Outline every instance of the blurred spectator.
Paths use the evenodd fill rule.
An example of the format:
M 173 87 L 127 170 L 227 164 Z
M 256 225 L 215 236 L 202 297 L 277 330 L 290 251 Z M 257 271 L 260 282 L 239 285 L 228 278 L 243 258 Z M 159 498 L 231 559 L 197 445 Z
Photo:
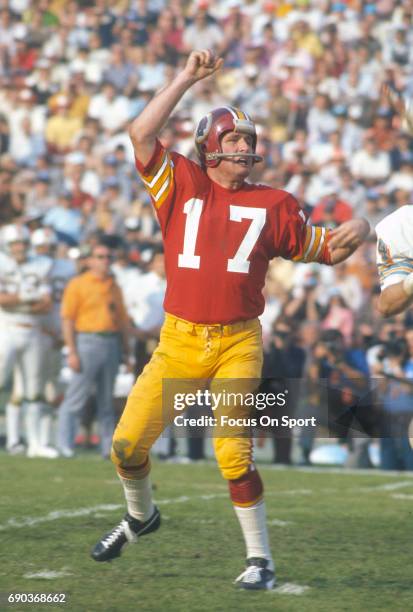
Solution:
M 76 138 L 80 133 L 82 126 L 82 122 L 80 118 L 69 116 L 69 99 L 65 95 L 61 95 L 56 98 L 56 108 L 55 112 L 47 121 L 45 134 L 47 143 L 50 153 L 64 154 L 73 147 Z
M 357 151 L 353 156 L 351 163 L 351 171 L 356 179 L 370 183 L 374 181 L 383 181 L 388 178 L 391 171 L 390 158 L 389 154 L 384 151 L 380 151 L 374 139 L 368 134 L 361 150 Z
M 326 313 L 322 323 L 322 329 L 328 330 L 329 329 L 341 331 L 345 344 L 349 345 L 352 337 L 354 326 L 354 317 L 353 313 L 346 303 L 339 289 L 331 289 L 326 312 Z
M 332 185 L 327 185 L 324 189 L 324 195 L 319 204 L 315 206 L 311 215 L 311 220 L 314 225 L 323 225 L 327 227 L 333 228 L 350 219 L 353 217 L 353 211 L 350 205 L 337 197 L 337 189 Z
M 194 8 L 195 10 L 192 22 L 184 29 L 183 40 L 185 51 L 189 51 L 196 49 L 210 48 L 217 51 L 223 40 L 223 33 L 212 18 L 208 14 L 208 8 L 209 4 L 208 0 L 199 0 Z
M 113 134 L 126 124 L 129 117 L 129 104 L 127 98 L 118 94 L 114 85 L 110 82 L 104 82 L 101 92 L 92 97 L 89 108 L 88 113 L 90 117 L 99 121 L 103 129 L 109 134 Z
M 55 231 L 59 241 L 62 241 L 71 246 L 78 245 L 81 235 L 81 214 L 79 210 L 73 208 L 72 197 L 71 193 L 63 188 L 60 193 L 57 200 L 57 205 L 48 210 L 43 220 L 45 226 L 49 226 Z

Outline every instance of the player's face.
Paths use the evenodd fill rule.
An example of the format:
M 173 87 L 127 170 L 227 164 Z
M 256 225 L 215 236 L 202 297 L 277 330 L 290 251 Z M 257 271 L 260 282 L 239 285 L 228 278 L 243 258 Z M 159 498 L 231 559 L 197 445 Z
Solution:
M 239 153 L 240 157 L 234 157 L 231 159 L 223 159 L 220 164 L 221 169 L 237 178 L 246 178 L 249 174 L 252 168 L 253 164 L 252 158 L 241 157 L 243 153 L 253 153 L 253 139 L 251 135 L 232 132 L 227 132 L 223 137 L 221 141 L 221 145 L 223 153 Z
M 26 242 L 22 241 L 16 241 L 9 244 L 9 251 L 11 256 L 16 262 L 20 263 L 25 261 L 27 256 L 27 246 Z

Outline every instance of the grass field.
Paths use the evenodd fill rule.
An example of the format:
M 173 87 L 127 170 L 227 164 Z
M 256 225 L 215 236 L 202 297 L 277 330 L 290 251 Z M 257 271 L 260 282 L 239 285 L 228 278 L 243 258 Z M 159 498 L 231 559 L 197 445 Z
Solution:
M 29 460 L 2 454 L 0 500 L 0 592 L 68 592 L 65 606 L 15 605 L 9 609 L 20 610 L 121 611 L 125 610 L 166 611 L 260 611 L 413 610 L 413 593 L 411 543 L 413 499 L 413 478 L 407 475 L 357 474 L 262 468 L 266 489 L 270 535 L 277 564 L 279 591 L 254 593 L 235 590 L 232 581 L 243 569 L 244 549 L 238 526 L 227 496 L 226 487 L 213 464 L 194 465 L 154 464 L 153 477 L 156 498 L 164 518 L 162 529 L 125 550 L 121 558 L 110 564 L 98 564 L 89 558 L 89 549 L 103 533 L 113 527 L 124 512 L 121 490 L 111 465 L 95 456 L 83 455 L 71 461 Z M 301 594 L 290 593 L 297 587 L 285 587 L 285 583 L 306 587 Z M 43 572 L 56 572 L 54 580 L 40 577 Z

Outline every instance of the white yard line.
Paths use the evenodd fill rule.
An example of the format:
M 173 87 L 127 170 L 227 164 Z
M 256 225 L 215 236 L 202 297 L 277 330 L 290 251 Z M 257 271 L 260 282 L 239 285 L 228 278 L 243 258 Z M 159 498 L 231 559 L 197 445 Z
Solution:
M 123 508 L 125 506 L 118 504 L 106 504 L 104 505 L 99 505 L 91 507 L 81 508 L 70 510 L 56 510 L 51 512 L 46 515 L 37 517 L 25 517 L 21 519 L 16 519 L 12 518 L 2 525 L 0 525 L 0 531 L 4 531 L 8 529 L 12 529 L 30 527 L 34 526 L 38 524 L 45 523 L 66 518 L 71 518 L 90 515 L 101 512 L 109 512 Z
M 290 521 L 285 521 L 277 519 L 271 519 L 267 521 L 267 525 L 270 526 L 276 526 L 283 527 L 288 526 L 292 524 Z
M 323 474 L 331 474 L 343 476 L 351 475 L 368 476 L 379 476 L 400 477 L 413 479 L 413 471 L 411 472 L 391 470 L 384 470 L 375 468 L 367 469 L 348 468 L 344 467 L 342 468 L 306 466 L 293 466 L 289 467 L 285 466 L 281 466 L 273 464 L 269 465 L 265 464 L 258 464 L 259 471 L 260 470 L 292 471 L 297 472 Z
M 402 500 L 413 500 L 413 495 L 405 494 L 401 494 L 395 494 L 391 495 L 392 500 L 393 499 Z
M 400 481 L 393 483 L 387 483 L 380 485 L 355 489 L 360 492 L 365 492 L 386 491 L 392 491 L 407 487 L 413 487 L 413 481 Z
M 117 510 L 124 509 L 124 504 L 103 504 L 89 507 L 79 508 L 71 510 L 54 510 L 43 516 L 31 517 L 24 517 L 20 519 L 12 518 L 8 519 L 5 523 L 0 524 L 0 532 L 12 529 L 16 529 L 35 526 L 39 524 L 51 522 L 62 519 L 67 519 L 91 515 L 103 516 L 101 514 Z M 228 492 L 217 493 L 193 496 L 189 496 L 185 495 L 174 498 L 169 498 L 157 500 L 156 503 L 161 506 L 173 504 L 183 504 L 193 501 L 204 501 L 222 498 L 228 498 Z M 266 491 L 266 497 L 289 496 L 304 496 L 313 494 L 313 490 L 309 489 L 289 489 L 278 491 Z M 404 481 L 396 483 L 391 483 L 363 489 L 363 492 L 387 491 L 391 491 L 413 485 L 413 481 Z M 396 499 L 413 499 L 413 495 L 398 496 L 392 495 Z M 322 489 L 317 492 L 323 492 L 330 493 L 334 490 L 330 488 L 325 490 Z M 349 474 L 350 470 L 344 472 L 338 471 L 333 473 L 344 474 Z M 413 474 L 403 474 L 404 477 L 413 477 Z M 355 489 L 351 490 L 360 492 L 361 489 Z M 386 476 L 392 473 L 384 472 Z M 279 526 L 285 522 L 279 521 Z M 374 472 L 367 471 L 369 475 Z M 110 480 L 106 484 L 112 484 Z M 325 473 L 324 469 L 319 472 Z M 356 470 L 354 473 L 359 474 Z M 400 476 L 400 472 L 396 473 Z
M 306 585 L 301 585 L 293 583 L 284 583 L 268 592 L 274 594 L 291 595 L 301 595 L 306 592 L 311 588 Z
M 54 510 L 43 516 L 33 517 L 24 517 L 20 519 L 10 518 L 4 523 L 0 525 L 0 532 L 10 529 L 18 529 L 28 527 L 32 527 L 40 524 L 68 518 L 68 519 L 91 515 L 100 515 L 104 513 L 122 509 L 126 506 L 122 504 L 104 504 L 90 507 L 79 508 L 71 510 Z M 155 500 L 157 504 L 161 506 L 173 504 L 183 504 L 192 501 L 206 501 L 221 498 L 228 498 L 228 492 L 223 493 L 218 493 L 193 496 L 184 496 Z M 298 489 L 300 490 L 274 491 L 266 493 L 266 497 L 273 497 L 285 495 L 307 495 L 313 492 L 307 489 Z
M 29 579 L 47 579 L 49 580 L 73 575 L 72 573 L 64 570 L 60 571 L 42 570 L 37 572 L 24 574 L 22 578 Z

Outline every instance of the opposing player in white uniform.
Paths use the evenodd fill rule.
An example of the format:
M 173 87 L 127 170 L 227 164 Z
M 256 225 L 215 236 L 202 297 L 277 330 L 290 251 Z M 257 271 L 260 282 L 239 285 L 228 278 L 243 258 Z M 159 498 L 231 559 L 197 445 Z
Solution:
M 413 304 L 413 205 L 407 205 L 398 209 L 379 222 L 376 227 L 377 241 L 377 262 L 381 287 L 381 293 L 378 304 L 378 308 L 383 316 L 391 316 L 401 312 Z
M 58 452 L 50 446 L 53 407 L 58 401 L 64 390 L 59 383 L 62 364 L 61 349 L 63 343 L 60 310 L 63 292 L 68 282 L 76 273 L 76 266 L 72 259 L 55 257 L 57 242 L 56 234 L 49 228 L 39 228 L 31 234 L 31 244 L 35 255 L 49 258 L 51 262 L 51 268 L 49 278 L 52 290 L 52 308 L 44 317 L 42 326 L 43 338 L 46 354 L 45 364 L 43 372 L 43 397 L 45 401 L 42 413 L 40 432 L 41 444 L 43 449 L 49 449 L 49 457 L 58 456 Z
M 129 282 L 125 289 L 125 302 L 128 312 L 136 327 L 142 334 L 142 338 L 157 338 L 164 320 L 165 315 L 163 304 L 166 288 L 164 257 L 163 252 L 156 250 L 149 265 L 149 271 L 140 275 L 139 282 Z
M 1 241 L 4 252 L 0 252 L 0 388 L 5 386 L 17 368 L 20 373 L 23 400 L 26 406 L 26 439 L 28 447 L 27 451 L 29 456 L 43 456 L 40 441 L 41 396 L 43 383 L 42 376 L 45 353 L 42 337 L 42 322 L 44 315 L 51 309 L 51 287 L 49 281 L 51 263 L 49 259 L 29 255 L 29 233 L 26 227 L 15 225 L 9 225 L 2 228 Z M 6 408 L 7 448 L 12 454 L 20 449 L 20 406 L 10 401 Z
M 401 207 L 380 221 L 376 226 L 377 242 L 377 262 L 381 287 L 381 293 L 378 304 L 379 310 L 383 316 L 389 317 L 404 311 L 408 307 L 413 304 L 413 204 Z M 384 83 L 381 92 L 382 96 L 399 116 L 401 120 L 401 129 L 413 138 L 413 100 L 406 98 Z

